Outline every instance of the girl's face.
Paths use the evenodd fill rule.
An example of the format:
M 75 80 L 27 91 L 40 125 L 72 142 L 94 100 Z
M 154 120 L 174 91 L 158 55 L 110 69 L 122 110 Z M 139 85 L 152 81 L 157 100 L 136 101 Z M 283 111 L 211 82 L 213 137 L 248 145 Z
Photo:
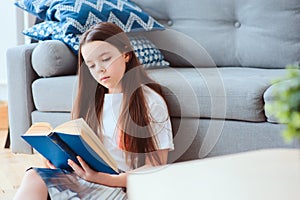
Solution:
M 122 88 L 120 82 L 125 72 L 126 67 L 126 63 L 129 59 L 129 55 L 120 52 L 116 47 L 109 43 L 104 41 L 94 41 L 83 44 L 81 48 L 82 55 L 85 62 L 88 67 L 91 74 L 96 81 L 100 84 L 108 89 L 109 93 L 122 93 Z

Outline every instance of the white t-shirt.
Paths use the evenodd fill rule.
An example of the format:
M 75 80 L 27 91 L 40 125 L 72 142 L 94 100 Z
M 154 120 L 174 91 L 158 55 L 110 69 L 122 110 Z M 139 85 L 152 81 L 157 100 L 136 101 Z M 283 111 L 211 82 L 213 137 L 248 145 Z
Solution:
M 118 144 L 117 123 L 119 117 L 123 95 L 121 92 L 117 94 L 105 94 L 103 109 L 103 141 L 104 145 L 118 164 L 118 168 L 124 171 L 127 171 L 131 169 L 127 164 L 125 158 L 125 152 L 119 148 Z M 143 90 L 146 101 L 150 109 L 150 113 L 149 113 L 151 121 L 150 124 L 153 131 L 156 137 L 158 144 L 158 149 L 165 149 L 174 150 L 174 146 L 173 141 L 171 124 L 169 114 L 168 116 L 167 106 L 165 102 L 162 97 L 153 90 L 147 86 L 143 86 Z

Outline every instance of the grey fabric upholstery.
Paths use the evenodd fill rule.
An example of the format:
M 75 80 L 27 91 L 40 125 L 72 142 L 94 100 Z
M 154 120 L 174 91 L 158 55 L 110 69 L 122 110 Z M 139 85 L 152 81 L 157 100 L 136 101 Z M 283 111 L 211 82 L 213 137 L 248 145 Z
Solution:
M 36 109 L 40 111 L 55 112 L 70 112 L 72 108 L 73 103 L 73 99 L 76 95 L 77 83 L 77 76 L 58 76 L 60 77 L 42 78 L 38 79 L 33 82 L 32 86 L 32 90 L 34 102 Z M 48 86 L 51 85 L 51 87 Z
M 190 119 L 186 118 L 181 120 L 177 118 L 173 118 L 172 123 L 175 127 L 179 123 L 183 124 L 181 132 L 176 133 L 184 136 L 174 138 L 175 144 L 175 151 L 170 153 L 169 163 L 170 162 L 196 159 L 206 157 L 210 157 L 254 150 L 258 149 L 275 148 L 281 147 L 282 148 L 299 148 L 299 144 L 296 140 L 290 143 L 285 142 L 280 131 L 284 130 L 284 125 L 280 124 L 273 124 L 266 122 L 259 123 L 235 121 L 227 120 L 227 121 L 203 119 L 203 120 Z M 217 123 L 218 129 L 212 129 Z M 186 132 L 191 132 L 188 138 L 187 137 Z M 205 140 L 206 137 L 215 139 Z M 182 148 L 184 149 L 189 148 L 184 152 Z M 193 126 L 197 126 L 198 130 Z M 197 133 L 193 132 L 196 129 Z M 181 155 L 179 159 L 177 157 Z
M 150 76 L 160 83 L 168 88 L 172 93 L 166 93 L 166 98 L 171 105 L 171 115 L 175 117 L 213 118 L 214 119 L 231 119 L 243 121 L 254 121 L 261 122 L 265 121 L 264 106 L 264 101 L 262 97 L 266 89 L 271 85 L 271 81 L 284 73 L 285 70 L 275 69 L 276 70 L 267 69 L 247 68 L 229 67 L 227 68 L 173 68 L 149 70 Z M 179 100 L 178 105 L 173 101 L 175 97 Z M 181 112 L 175 109 L 179 107 L 181 108 Z
M 274 90 L 279 87 L 281 87 L 285 88 L 290 84 L 292 84 L 291 80 L 284 80 L 286 81 L 281 81 L 274 84 L 269 87 L 265 92 L 263 96 L 265 102 L 265 106 L 266 105 L 270 104 L 274 102 Z M 268 122 L 275 123 L 279 123 L 278 119 L 272 114 L 270 110 L 266 109 L 265 110 L 265 114 Z
M 191 37 L 205 48 L 218 66 L 245 66 L 269 68 L 283 68 L 288 64 L 300 62 L 300 47 L 295 42 L 300 40 L 300 12 L 295 11 L 299 9 L 300 0 L 291 0 L 287 1 L 277 0 L 270 0 L 266 1 L 256 0 L 245 0 L 241 1 L 233 0 L 222 1 L 218 0 L 188 0 L 184 1 L 176 0 L 132 0 L 137 4 L 143 8 L 148 13 L 168 27 L 183 33 Z
M 63 122 L 65 122 L 71 119 L 71 113 L 69 112 L 46 112 L 38 111 L 34 111 L 31 113 L 32 119 L 32 123 L 40 122 L 44 122 L 46 121 L 50 123 L 53 127 L 55 127 L 59 125 Z
M 77 59 L 75 55 L 71 52 L 69 48 L 60 41 L 55 40 L 51 40 L 46 42 L 42 42 L 33 50 L 32 57 L 32 66 L 33 68 L 39 76 L 44 77 L 58 76 L 63 75 L 76 74 L 77 64 Z
M 271 85 L 271 81 L 282 74 L 286 70 L 280 70 L 245 68 L 227 67 L 229 68 L 167 68 L 147 70 L 148 74 L 156 81 L 169 89 L 164 94 L 170 105 L 170 112 L 173 117 L 192 117 L 196 118 L 231 119 L 245 121 L 265 121 L 264 106 L 264 101 L 262 97 L 266 89 Z M 70 112 L 72 108 L 72 98 L 76 93 L 76 76 L 61 76 L 59 77 L 45 78 L 37 79 L 32 86 L 33 95 L 35 106 L 39 111 L 54 112 Z M 63 96 L 68 98 L 62 98 Z
M 9 49 L 7 52 L 7 60 L 8 82 L 8 102 L 9 122 L 11 142 L 12 147 L 14 152 L 20 152 L 31 153 L 32 151 L 31 147 L 24 141 L 20 137 L 21 134 L 26 132 L 26 130 L 30 127 L 31 123 L 31 112 L 35 109 L 33 103 L 31 85 L 34 80 L 38 77 L 34 71 L 31 66 L 31 56 L 33 49 L 38 45 L 33 44 L 31 45 L 21 46 Z
M 264 108 L 265 104 L 272 101 L 272 91 L 271 80 L 284 75 L 286 64 L 299 63 L 300 59 L 300 0 L 291 0 L 287 1 L 275 0 L 262 1 L 256 0 L 247 0 L 243 1 L 231 0 L 224 1 L 216 0 L 133 0 L 147 12 L 167 26 L 166 30 L 143 33 L 153 41 L 164 53 L 166 60 L 171 61 L 172 67 L 151 69 L 147 71 L 153 79 L 162 84 L 170 111 L 175 137 L 175 151 L 171 154 L 169 162 L 221 155 L 257 149 L 278 147 L 287 148 L 295 148 L 296 144 L 286 144 L 282 141 L 281 132 L 285 125 L 269 123 L 271 118 Z M 23 45 L 9 49 L 7 53 L 9 93 L 9 118 L 10 122 L 12 151 L 30 153 L 31 149 L 20 137 L 29 127 L 32 122 L 47 121 L 55 126 L 69 120 L 74 96 L 74 83 L 76 79 L 76 59 L 67 47 L 56 41 L 47 41 L 34 45 Z

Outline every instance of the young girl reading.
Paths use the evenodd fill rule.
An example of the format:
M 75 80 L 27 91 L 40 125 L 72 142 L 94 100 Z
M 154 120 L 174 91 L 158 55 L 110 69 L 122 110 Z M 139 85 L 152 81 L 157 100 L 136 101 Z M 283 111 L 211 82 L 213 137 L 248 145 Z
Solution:
M 79 56 L 78 87 L 76 99 L 73 107 L 72 114 L 73 119 L 83 117 L 92 128 L 116 161 L 121 172 L 117 175 L 106 174 L 92 170 L 82 158 L 78 157 L 79 165 L 72 161 L 67 161 L 74 171 L 70 173 L 56 168 L 48 161 L 49 168 L 34 168 L 27 171 L 14 199 L 65 199 L 128 199 L 125 192 L 126 184 L 126 178 L 129 171 L 146 165 L 153 166 L 166 164 L 169 151 L 174 149 L 171 126 L 167 106 L 161 91 L 161 86 L 149 78 L 134 53 L 127 35 L 116 24 L 103 22 L 95 25 L 82 35 L 80 45 Z

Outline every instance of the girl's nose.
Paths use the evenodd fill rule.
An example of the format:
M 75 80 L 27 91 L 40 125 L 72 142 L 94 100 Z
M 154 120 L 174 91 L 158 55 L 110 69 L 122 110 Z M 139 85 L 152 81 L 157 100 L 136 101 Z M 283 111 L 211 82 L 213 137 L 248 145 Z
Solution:
M 102 73 L 106 71 L 106 68 L 102 65 L 97 65 L 97 71 Z

